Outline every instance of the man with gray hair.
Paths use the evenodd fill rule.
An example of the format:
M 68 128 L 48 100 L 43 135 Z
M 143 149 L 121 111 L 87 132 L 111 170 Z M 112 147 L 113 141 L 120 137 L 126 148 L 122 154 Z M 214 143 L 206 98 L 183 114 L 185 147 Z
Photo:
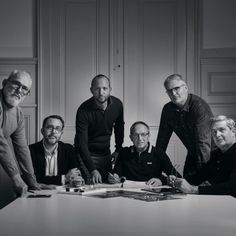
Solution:
M 177 74 L 169 75 L 164 82 L 164 86 L 171 101 L 164 106 L 162 111 L 159 130 L 157 138 L 156 146 L 166 151 L 170 138 L 173 132 L 177 135 L 187 149 L 187 154 L 184 167 L 183 176 L 188 179 L 195 174 L 197 170 L 201 169 L 210 158 L 211 144 L 211 134 L 209 126 L 210 117 L 213 117 L 212 112 L 208 104 L 201 98 L 188 92 L 188 87 L 182 76 Z
M 18 106 L 25 98 L 30 93 L 30 89 L 32 85 L 32 81 L 31 77 L 28 72 L 14 70 L 9 76 L 8 78 L 3 80 L 2 85 L 3 87 L 0 91 L 0 163 L 6 172 L 12 180 L 14 189 L 18 195 L 23 196 L 27 193 L 27 188 L 34 189 L 39 189 L 39 186 L 36 181 L 33 168 L 29 149 L 27 144 L 25 135 L 24 118 L 23 114 L 19 106 Z
M 207 163 L 196 175 L 192 176 L 191 180 L 192 186 L 184 179 L 176 178 L 173 176 L 169 177 L 172 182 L 175 186 L 183 191 L 183 192 L 193 194 L 218 194 L 216 195 L 224 194 L 228 194 L 235 195 L 236 191 L 236 129 L 234 120 L 225 116 L 220 115 L 215 117 L 211 119 L 211 127 L 213 139 L 218 149 L 212 151 L 210 159 Z

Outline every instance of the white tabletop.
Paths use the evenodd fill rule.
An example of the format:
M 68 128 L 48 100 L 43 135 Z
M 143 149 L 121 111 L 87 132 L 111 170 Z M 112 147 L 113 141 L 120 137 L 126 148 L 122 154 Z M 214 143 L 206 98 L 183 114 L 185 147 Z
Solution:
M 125 236 L 138 235 L 147 236 L 151 235 L 162 236 L 236 236 L 236 199 L 230 196 L 188 195 L 182 199 L 148 202 L 132 199 L 120 197 L 116 198 L 103 199 L 84 196 L 60 194 L 54 193 L 51 198 L 37 199 L 19 198 L 6 207 L 0 210 L 0 235 L 5 236 L 21 235 L 22 236 L 49 236 L 53 235 L 60 236 L 71 236 L 78 235 L 83 236 L 99 235 Z

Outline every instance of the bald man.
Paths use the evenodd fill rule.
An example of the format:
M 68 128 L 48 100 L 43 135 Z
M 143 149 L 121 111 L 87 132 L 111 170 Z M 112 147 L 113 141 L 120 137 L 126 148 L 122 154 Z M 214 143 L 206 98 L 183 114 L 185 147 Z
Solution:
M 3 86 L 0 92 L 0 163 L 6 172 L 12 180 L 14 189 L 18 196 L 22 196 L 26 195 L 28 189 L 39 189 L 39 186 L 36 181 L 33 168 L 29 150 L 26 140 L 25 133 L 24 121 L 24 117 L 19 105 L 25 98 L 30 93 L 30 89 L 32 85 L 32 81 L 31 77 L 28 72 L 14 70 L 9 76 L 8 78 L 3 80 L 2 85 Z

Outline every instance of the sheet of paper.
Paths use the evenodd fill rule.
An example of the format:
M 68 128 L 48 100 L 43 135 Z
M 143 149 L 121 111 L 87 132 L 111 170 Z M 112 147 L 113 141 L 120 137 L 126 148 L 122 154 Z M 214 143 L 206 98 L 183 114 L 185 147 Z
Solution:
M 123 189 L 137 189 L 146 188 L 149 186 L 145 183 L 147 182 L 141 181 L 137 181 L 125 180 L 124 184 L 123 185 Z M 97 184 L 93 186 L 96 188 L 105 188 L 110 189 L 110 188 L 114 189 L 117 188 L 121 188 L 121 183 L 117 183 L 119 184 Z
M 136 189 L 146 188 L 149 186 L 145 183 L 147 182 L 141 181 L 136 181 L 126 180 L 124 183 L 123 187 L 127 189 L 133 188 Z

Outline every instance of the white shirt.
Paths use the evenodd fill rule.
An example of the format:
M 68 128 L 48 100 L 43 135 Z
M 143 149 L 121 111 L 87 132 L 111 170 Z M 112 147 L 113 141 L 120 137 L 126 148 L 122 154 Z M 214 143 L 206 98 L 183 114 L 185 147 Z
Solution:
M 51 152 L 47 149 L 44 143 L 44 140 L 43 142 L 44 150 L 46 162 L 45 175 L 48 176 L 56 176 L 58 173 L 58 166 L 57 159 L 58 149 L 58 145 L 57 143 L 53 151 Z

